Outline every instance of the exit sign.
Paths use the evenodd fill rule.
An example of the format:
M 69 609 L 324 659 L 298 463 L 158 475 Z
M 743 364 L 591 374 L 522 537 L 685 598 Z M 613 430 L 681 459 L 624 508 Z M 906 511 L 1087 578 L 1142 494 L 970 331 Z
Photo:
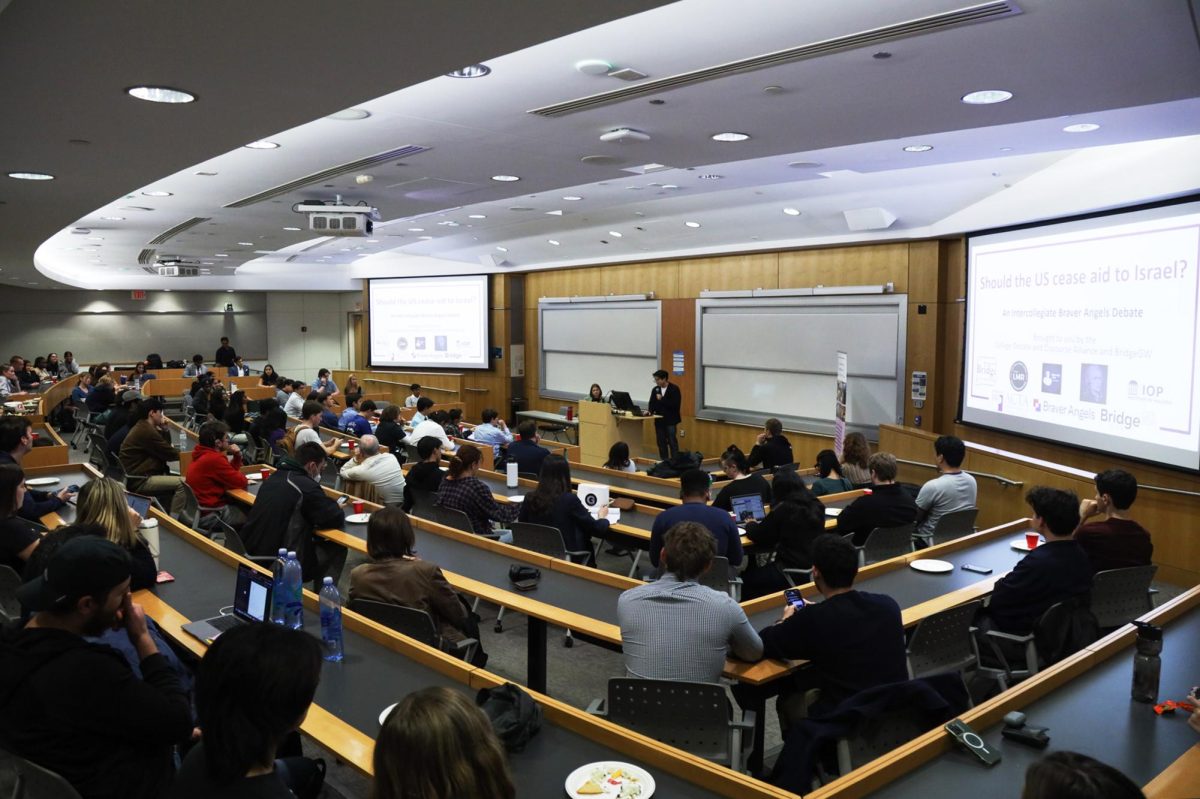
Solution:
M 146 300 L 146 290 L 131 290 L 131 300 Z

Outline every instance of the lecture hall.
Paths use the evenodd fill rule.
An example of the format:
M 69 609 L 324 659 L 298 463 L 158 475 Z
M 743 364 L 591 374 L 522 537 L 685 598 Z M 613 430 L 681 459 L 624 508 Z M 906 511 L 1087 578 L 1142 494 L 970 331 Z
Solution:
M 603 797 L 1189 799 L 1200 788 L 1200 0 L 760 0 L 733 8 L 717 0 L 407 4 L 373 0 L 343 9 L 309 0 L 183 3 L 0 0 L 0 292 L 5 350 L 0 358 L 0 790 L 22 799 Z

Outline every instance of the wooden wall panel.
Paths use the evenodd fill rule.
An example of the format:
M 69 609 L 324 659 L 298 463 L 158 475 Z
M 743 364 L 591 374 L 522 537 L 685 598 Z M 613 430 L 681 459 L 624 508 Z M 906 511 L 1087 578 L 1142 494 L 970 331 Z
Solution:
M 536 309 L 539 297 L 589 296 L 654 292 L 658 299 L 679 297 L 678 288 L 678 270 L 676 261 L 638 263 L 535 272 L 526 274 L 525 300 L 526 308 Z
M 779 252 L 779 288 L 808 287 L 819 285 L 863 285 L 893 282 L 896 293 L 904 293 L 908 290 L 909 243 L 890 243 L 885 244 Z
M 907 290 L 909 303 L 932 303 L 938 301 L 941 276 L 940 242 L 933 240 L 909 243 L 908 283 Z
M 772 289 L 779 288 L 778 253 L 761 253 L 687 260 L 677 262 L 679 272 L 678 283 L 680 297 L 699 297 L 703 290 L 739 290 L 763 288 Z
M 906 425 L 926 429 L 938 429 L 938 405 L 933 400 L 937 399 L 940 373 L 938 360 L 940 352 L 938 342 L 940 307 L 937 303 L 917 303 L 910 299 L 908 307 L 906 353 L 906 371 L 899 377 L 905 394 L 904 415 Z M 927 371 L 927 399 L 923 408 L 916 408 L 910 394 L 910 380 L 912 371 Z M 917 425 L 917 417 L 921 417 L 921 424 Z

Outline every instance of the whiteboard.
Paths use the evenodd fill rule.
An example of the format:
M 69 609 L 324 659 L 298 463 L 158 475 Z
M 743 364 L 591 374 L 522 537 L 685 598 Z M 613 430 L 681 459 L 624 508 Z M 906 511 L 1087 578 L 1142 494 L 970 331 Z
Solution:
M 831 434 L 835 416 L 836 352 L 848 353 L 847 428 L 874 435 L 878 425 L 895 423 L 903 416 L 907 295 L 778 298 L 750 298 L 699 300 L 697 304 L 697 332 L 699 372 L 697 405 L 698 417 L 761 424 L 765 417 L 779 417 L 789 428 Z
M 660 368 L 660 331 L 661 303 L 657 301 L 629 301 L 625 302 L 560 303 L 539 303 L 540 369 L 539 392 L 546 396 L 571 400 L 581 399 L 586 396 L 592 383 L 599 383 L 606 393 L 615 388 L 637 394 L 639 387 L 652 385 L 651 373 Z

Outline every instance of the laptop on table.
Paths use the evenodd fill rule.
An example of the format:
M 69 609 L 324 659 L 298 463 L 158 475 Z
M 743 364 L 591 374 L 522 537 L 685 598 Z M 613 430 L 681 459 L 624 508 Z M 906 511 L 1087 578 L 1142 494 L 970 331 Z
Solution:
M 610 393 L 610 402 L 617 410 L 631 413 L 635 415 L 641 415 L 641 409 L 633 402 L 629 392 L 614 390 Z
M 731 498 L 731 506 L 738 523 L 743 524 L 750 521 L 761 522 L 765 515 L 764 505 L 760 494 L 755 494 L 735 496 Z
M 244 564 L 239 564 L 232 614 L 222 614 L 203 620 L 191 622 L 181 627 L 184 631 L 207 643 L 211 643 L 224 632 L 238 625 L 243 624 L 267 621 L 271 601 L 272 577 L 262 573 Z

